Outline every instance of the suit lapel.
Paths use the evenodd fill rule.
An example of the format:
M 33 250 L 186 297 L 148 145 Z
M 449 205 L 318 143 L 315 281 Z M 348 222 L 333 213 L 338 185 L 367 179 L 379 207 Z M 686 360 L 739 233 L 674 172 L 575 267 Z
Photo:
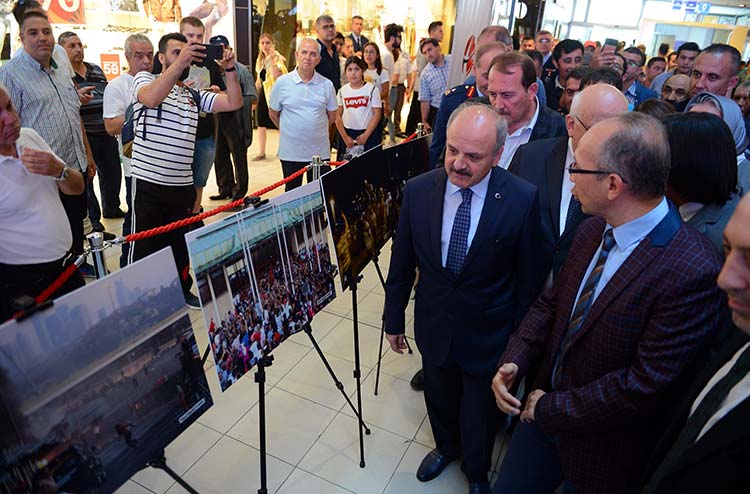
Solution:
M 703 207 L 690 219 L 689 224 L 702 233 L 705 233 L 707 225 L 715 224 L 721 216 L 722 208 L 723 207 L 711 204 Z
M 546 127 L 547 123 L 545 112 L 545 107 L 539 104 L 537 99 L 537 103 L 539 106 L 539 111 L 535 125 L 530 136 L 529 141 L 532 141 L 540 139 L 540 136 L 547 136 L 547 131 Z
M 501 190 L 506 178 L 503 176 L 505 171 L 497 167 L 493 167 L 491 171 L 491 175 L 480 218 L 475 234 L 464 261 L 461 272 L 464 272 L 477 252 L 489 239 L 492 233 L 496 232 L 496 226 L 502 219 L 501 209 L 504 202 L 502 198 Z
M 441 239 L 443 210 L 447 176 L 444 170 L 435 174 L 433 186 L 429 194 L 427 211 L 429 239 L 430 245 L 430 254 L 432 262 L 438 267 L 442 266 Z
M 671 207 L 664 219 L 645 237 L 615 273 L 593 303 L 583 322 L 580 330 L 576 332 L 571 341 L 571 345 L 580 339 L 596 321 L 608 305 L 613 302 L 622 291 L 650 264 L 663 252 L 664 248 L 674 236 L 683 223 L 676 208 Z
M 561 191 L 565 164 L 567 153 L 567 138 L 560 138 L 554 147 L 547 159 L 545 168 L 547 184 L 549 196 L 549 207 L 556 238 L 560 239 L 562 232 L 559 232 L 560 216 L 567 213 L 560 211 Z

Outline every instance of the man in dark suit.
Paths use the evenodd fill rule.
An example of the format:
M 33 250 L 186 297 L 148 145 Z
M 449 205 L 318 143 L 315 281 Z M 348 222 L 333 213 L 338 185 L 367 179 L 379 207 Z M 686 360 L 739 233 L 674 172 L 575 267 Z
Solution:
M 697 377 L 658 444 L 651 462 L 659 468 L 650 470 L 650 479 L 643 490 L 643 494 L 693 494 L 709 492 L 739 493 L 748 491 L 748 465 L 750 461 L 750 428 L 746 427 L 750 419 L 750 323 L 750 262 L 746 254 L 750 249 L 750 195 L 746 195 L 740 202 L 725 231 L 725 241 L 728 253 L 717 283 L 728 294 L 732 317 L 735 326 L 715 356 Z
M 363 18 L 358 15 L 352 16 L 351 27 L 352 32 L 347 36 L 352 40 L 353 44 L 353 48 L 355 55 L 362 57 L 362 53 L 364 45 L 369 42 L 369 39 L 361 35 L 361 32 L 363 28 Z
M 663 424 L 658 418 L 670 408 L 683 382 L 720 321 L 723 296 L 714 281 L 720 270 L 720 259 L 704 236 L 682 222 L 678 211 L 663 197 L 670 164 L 668 143 L 663 124 L 646 114 L 631 112 L 595 124 L 578 144 L 570 171 L 574 185 L 572 193 L 580 201 L 583 212 L 594 216 L 579 226 L 568 257 L 553 286 L 534 303 L 500 359 L 492 387 L 500 410 L 521 416 L 494 486 L 496 493 L 548 494 L 564 482 L 564 492 L 619 494 L 639 489 L 648 457 Z M 509 391 L 512 385 L 535 366 L 539 368 L 524 407 Z
M 541 288 L 545 274 L 539 267 L 538 260 L 550 255 L 542 250 L 541 229 L 536 188 L 495 165 L 501 152 L 506 131 L 505 122 L 487 105 L 467 101 L 453 113 L 448 125 L 445 167 L 424 174 L 408 182 L 406 186 L 386 284 L 385 329 L 391 348 L 400 354 L 404 347 L 405 311 L 418 267 L 419 275 L 415 300 L 415 338 L 423 359 L 425 400 L 436 446 L 423 460 L 417 472 L 418 480 L 425 482 L 437 477 L 448 463 L 463 455 L 463 470 L 469 482 L 469 493 L 489 493 L 487 474 L 491 466 L 492 450 L 498 415 L 490 386 L 496 363 L 510 336 Z
M 488 98 L 485 96 L 488 84 L 488 73 L 493 59 L 497 56 L 506 52 L 507 48 L 502 42 L 492 42 L 480 46 L 476 53 L 475 62 L 472 68 L 473 82 L 469 83 L 468 81 L 445 92 L 441 101 L 435 120 L 430 148 L 430 168 L 438 168 L 441 164 L 441 158 L 445 148 L 447 124 L 449 118 L 455 109 L 468 99 L 483 99 L 483 102 L 488 102 Z
M 498 166 L 507 169 L 518 147 L 531 141 L 539 139 L 564 136 L 566 132 L 564 119 L 560 114 L 539 103 L 537 97 L 536 69 L 531 58 L 521 52 L 508 52 L 496 58 L 489 72 L 487 94 L 494 109 L 507 121 L 508 134 Z
M 611 116 L 628 112 L 628 104 L 622 93 L 612 86 L 599 84 L 587 88 L 575 96 L 569 113 L 565 118 L 568 137 L 536 140 L 520 147 L 516 153 L 509 167 L 509 171 L 536 185 L 539 191 L 540 209 L 547 242 L 553 247 L 547 270 L 552 269 L 552 280 L 556 276 L 566 258 L 576 230 L 579 224 L 588 217 L 581 212 L 580 203 L 571 195 L 572 183 L 567 169 L 574 161 L 574 153 L 582 137 L 592 125 Z

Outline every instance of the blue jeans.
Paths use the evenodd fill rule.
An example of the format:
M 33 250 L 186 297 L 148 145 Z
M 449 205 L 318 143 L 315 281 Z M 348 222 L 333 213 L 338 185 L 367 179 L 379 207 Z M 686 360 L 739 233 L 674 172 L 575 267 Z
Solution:
M 211 167 L 213 165 L 215 152 L 215 140 L 213 136 L 196 140 L 195 144 L 194 155 L 192 166 L 194 186 L 202 188 L 206 186 Z

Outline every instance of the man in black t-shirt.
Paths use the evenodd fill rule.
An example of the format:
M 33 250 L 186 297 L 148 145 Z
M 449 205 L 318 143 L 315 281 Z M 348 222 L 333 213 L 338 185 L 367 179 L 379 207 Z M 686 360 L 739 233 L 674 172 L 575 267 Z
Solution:
M 80 112 L 86 134 L 98 169 L 101 200 L 101 211 L 90 180 L 87 186 L 89 217 L 95 230 L 100 231 L 104 229 L 100 221 L 102 215 L 106 218 L 122 218 L 125 214 L 120 208 L 120 190 L 122 178 L 117 140 L 106 132 L 103 120 L 103 95 L 107 82 L 106 75 L 98 65 L 84 61 L 84 51 L 81 40 L 75 33 L 69 31 L 61 34 L 58 38 L 58 43 L 66 50 L 74 72 L 73 80 L 79 88 L 87 92 L 85 96 L 89 101 L 81 106 Z

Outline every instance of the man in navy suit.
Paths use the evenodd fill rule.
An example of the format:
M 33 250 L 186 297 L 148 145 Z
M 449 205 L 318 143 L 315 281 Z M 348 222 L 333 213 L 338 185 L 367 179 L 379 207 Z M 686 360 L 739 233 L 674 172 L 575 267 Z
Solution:
M 571 195 L 572 185 L 568 168 L 574 161 L 574 153 L 581 139 L 592 125 L 611 116 L 628 112 L 628 102 L 619 90 L 606 84 L 599 84 L 588 87 L 576 94 L 566 119 L 567 136 L 533 141 L 520 147 L 516 153 L 508 170 L 538 187 L 541 214 L 547 242 L 553 247 L 551 258 L 547 260 L 547 271 L 552 268 L 552 280 L 556 276 L 566 258 L 577 227 L 588 216 L 582 213 L 579 202 Z
M 748 488 L 748 465 L 750 461 L 750 428 L 746 427 L 750 419 L 750 259 L 747 255 L 750 248 L 750 195 L 745 195 L 740 201 L 724 232 L 726 259 L 717 283 L 728 295 L 734 326 L 721 347 L 696 378 L 671 420 L 652 457 L 652 469 L 642 494 L 693 494 L 709 492 L 733 493 L 746 492 Z
M 490 386 L 496 363 L 510 336 L 541 288 L 545 275 L 539 260 L 549 257 L 541 240 L 541 223 L 536 188 L 495 165 L 502 151 L 507 130 L 505 122 L 490 106 L 468 100 L 452 114 L 448 124 L 445 166 L 412 179 L 406 185 L 386 284 L 385 329 L 391 348 L 399 354 L 404 349 L 405 312 L 418 268 L 419 274 L 415 300 L 415 338 L 423 359 L 426 407 L 437 447 L 424 458 L 417 472 L 418 480 L 425 482 L 437 477 L 448 463 L 463 455 L 463 470 L 469 482 L 469 493 L 489 493 L 488 477 L 498 416 Z
M 723 318 L 721 308 L 725 298 L 714 282 L 720 270 L 720 259 L 705 236 L 683 223 L 676 207 L 669 204 L 664 195 L 670 165 L 668 140 L 663 125 L 654 117 L 633 111 L 596 123 L 581 140 L 575 152 L 575 163 L 568 169 L 574 183 L 572 194 L 580 201 L 582 211 L 593 216 L 578 227 L 569 255 L 551 288 L 535 301 L 500 359 L 492 387 L 500 410 L 521 416 L 498 475 L 495 493 L 548 494 L 564 483 L 564 492 L 622 494 L 637 491 L 652 449 L 664 425 L 663 417 L 684 390 L 684 385 Z M 524 406 L 508 391 L 514 383 L 538 365 L 538 371 Z
M 351 26 L 351 32 L 348 37 L 352 40 L 353 44 L 353 49 L 356 56 L 362 57 L 362 53 L 364 45 L 369 42 L 368 38 L 361 35 L 361 32 L 363 28 L 363 17 L 356 15 L 352 17 Z
M 623 78 L 623 92 L 629 103 L 636 107 L 646 100 L 659 98 L 657 93 L 644 85 L 639 81 L 639 77 L 642 72 L 646 60 L 643 52 L 638 47 L 629 47 L 620 54 L 625 60 L 625 64 Z

